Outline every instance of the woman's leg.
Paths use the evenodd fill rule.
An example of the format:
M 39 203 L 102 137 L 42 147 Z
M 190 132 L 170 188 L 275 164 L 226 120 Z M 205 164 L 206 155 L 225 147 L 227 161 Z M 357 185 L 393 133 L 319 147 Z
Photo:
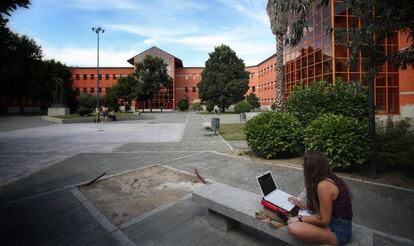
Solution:
M 289 234 L 297 238 L 306 242 L 313 243 L 320 243 L 324 244 L 335 245 L 337 244 L 336 240 L 336 236 L 334 234 L 329 228 L 330 227 L 321 227 L 314 225 L 302 222 L 293 222 L 288 225 L 288 230 Z

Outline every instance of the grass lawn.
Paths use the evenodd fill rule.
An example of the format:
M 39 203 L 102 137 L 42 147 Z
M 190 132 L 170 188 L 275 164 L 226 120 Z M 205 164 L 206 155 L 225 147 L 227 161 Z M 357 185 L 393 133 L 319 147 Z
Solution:
M 245 136 L 243 132 L 243 127 L 244 129 L 245 124 L 240 124 L 236 123 L 234 124 L 221 124 L 219 129 L 219 133 L 225 140 L 230 141 L 245 140 Z

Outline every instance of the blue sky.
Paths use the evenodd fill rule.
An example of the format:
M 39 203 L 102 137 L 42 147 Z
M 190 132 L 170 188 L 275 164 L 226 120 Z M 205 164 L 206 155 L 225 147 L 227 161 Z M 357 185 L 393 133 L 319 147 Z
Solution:
M 244 60 L 246 65 L 255 65 L 275 52 L 275 44 L 266 12 L 266 0 L 105 0 L 31 0 L 30 9 L 20 9 L 13 13 L 9 23 L 10 28 L 19 33 L 27 35 L 36 40 L 42 46 L 44 58 L 53 58 L 72 66 L 96 66 L 96 34 L 91 31 L 92 27 L 102 26 L 105 30 L 100 40 L 101 50 L 100 62 L 101 66 L 130 66 L 126 60 L 152 46 L 156 46 L 181 59 L 185 66 L 203 66 L 208 57 L 208 53 L 213 51 L 214 47 L 223 43 L 235 50 L 238 56 Z

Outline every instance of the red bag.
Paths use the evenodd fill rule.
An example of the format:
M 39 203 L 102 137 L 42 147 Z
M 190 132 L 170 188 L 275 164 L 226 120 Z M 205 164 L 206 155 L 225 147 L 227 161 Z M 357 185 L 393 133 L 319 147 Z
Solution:
M 273 211 L 281 213 L 283 215 L 288 215 L 290 212 L 273 204 L 270 202 L 263 199 L 261 201 L 261 205 L 262 205 L 266 208 Z

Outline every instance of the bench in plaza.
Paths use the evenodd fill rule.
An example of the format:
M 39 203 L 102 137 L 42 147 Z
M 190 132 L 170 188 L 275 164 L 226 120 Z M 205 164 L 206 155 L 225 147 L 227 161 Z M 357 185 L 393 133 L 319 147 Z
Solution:
M 203 206 L 208 208 L 208 220 L 211 225 L 221 230 L 226 231 L 230 230 L 239 223 L 249 226 L 285 242 L 292 245 L 308 245 L 292 237 L 288 234 L 287 225 L 279 229 L 275 229 L 269 226 L 268 223 L 255 219 L 255 212 L 263 210 L 263 208 L 260 204 L 262 196 L 252 192 L 246 191 L 220 183 L 215 183 L 197 190 L 193 192 L 192 197 L 193 201 Z M 373 245 L 373 236 L 372 232 L 360 226 L 353 224 L 353 236 L 351 242 L 347 245 Z

